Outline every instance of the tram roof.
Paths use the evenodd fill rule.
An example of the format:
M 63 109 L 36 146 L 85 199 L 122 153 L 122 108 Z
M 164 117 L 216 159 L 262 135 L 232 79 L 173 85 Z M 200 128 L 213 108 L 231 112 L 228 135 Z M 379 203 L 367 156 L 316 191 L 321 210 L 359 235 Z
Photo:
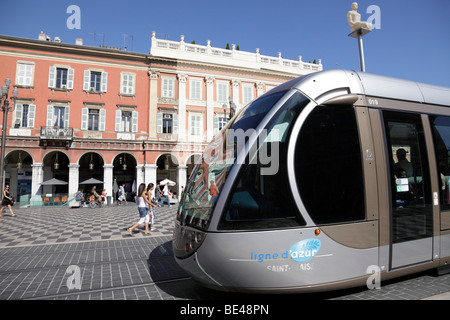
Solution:
M 316 101 L 330 92 L 345 91 L 349 94 L 362 94 L 376 97 L 410 101 L 437 105 L 450 106 L 450 88 L 422 83 L 418 82 L 368 73 L 348 70 L 336 69 L 312 73 L 285 84 L 298 89 Z

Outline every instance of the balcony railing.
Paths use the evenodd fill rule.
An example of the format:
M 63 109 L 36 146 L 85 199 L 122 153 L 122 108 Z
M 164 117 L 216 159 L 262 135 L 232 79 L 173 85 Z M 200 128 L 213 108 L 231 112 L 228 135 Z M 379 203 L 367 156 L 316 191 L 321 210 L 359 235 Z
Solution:
M 208 40 L 206 46 L 203 45 L 184 43 L 184 36 L 180 36 L 180 41 L 175 41 L 160 39 L 156 39 L 156 32 L 152 32 L 151 47 L 151 54 L 157 56 L 163 56 L 208 62 L 223 63 L 223 59 L 227 59 L 227 64 L 232 65 L 257 68 L 271 69 L 299 74 L 304 74 L 323 70 L 321 59 L 318 59 L 318 64 L 304 62 L 300 55 L 298 60 L 292 60 L 281 58 L 281 52 L 278 53 L 278 57 L 267 56 L 259 54 L 259 49 L 256 49 L 256 53 L 241 51 L 236 49 L 235 45 L 232 44 L 231 49 L 224 49 L 211 46 L 211 41 Z
M 40 139 L 51 140 L 73 140 L 73 128 L 67 128 L 47 127 L 41 127 L 40 134 Z
M 41 127 L 40 132 L 40 138 L 39 145 L 45 148 L 50 147 L 63 147 L 69 149 L 71 146 L 73 139 L 73 128 L 69 128 L 47 127 Z

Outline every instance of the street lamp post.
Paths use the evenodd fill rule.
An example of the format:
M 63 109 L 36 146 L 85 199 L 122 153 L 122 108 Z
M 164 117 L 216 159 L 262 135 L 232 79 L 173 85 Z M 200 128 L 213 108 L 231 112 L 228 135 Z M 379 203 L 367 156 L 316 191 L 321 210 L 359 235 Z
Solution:
M 8 115 L 8 111 L 12 111 L 14 108 L 9 106 L 9 96 L 8 98 L 9 89 L 11 82 L 11 78 L 5 79 L 5 85 L 1 89 L 1 96 L 0 105 L 3 112 L 2 138 L 1 150 L 0 161 L 0 195 L 3 195 L 4 182 L 5 176 L 4 178 L 5 166 L 5 155 L 6 133 L 7 121 Z M 17 87 L 12 92 L 13 98 L 12 96 L 13 106 L 18 93 Z

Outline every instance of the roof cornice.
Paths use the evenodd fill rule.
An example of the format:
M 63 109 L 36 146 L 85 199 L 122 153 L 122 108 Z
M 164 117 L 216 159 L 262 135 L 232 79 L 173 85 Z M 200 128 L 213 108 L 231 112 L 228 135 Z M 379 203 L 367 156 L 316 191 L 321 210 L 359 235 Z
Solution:
M 144 61 L 148 59 L 148 54 L 147 54 L 116 50 L 107 48 L 100 48 L 89 46 L 72 44 L 60 43 L 16 37 L 0 35 L 0 46 L 14 47 L 35 50 L 81 55 L 108 58 L 130 60 L 139 60 Z

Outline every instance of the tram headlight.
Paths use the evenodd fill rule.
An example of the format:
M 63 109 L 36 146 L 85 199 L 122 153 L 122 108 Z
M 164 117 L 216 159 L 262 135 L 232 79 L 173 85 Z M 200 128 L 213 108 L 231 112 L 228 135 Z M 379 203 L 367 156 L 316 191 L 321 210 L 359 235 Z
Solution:
M 194 228 L 183 226 L 177 223 L 174 232 L 174 236 L 173 247 L 176 258 L 186 258 L 193 254 L 202 244 L 206 237 L 206 233 Z
M 198 232 L 198 233 L 195 234 L 195 242 L 199 244 L 203 241 L 204 236 L 203 233 Z

